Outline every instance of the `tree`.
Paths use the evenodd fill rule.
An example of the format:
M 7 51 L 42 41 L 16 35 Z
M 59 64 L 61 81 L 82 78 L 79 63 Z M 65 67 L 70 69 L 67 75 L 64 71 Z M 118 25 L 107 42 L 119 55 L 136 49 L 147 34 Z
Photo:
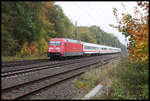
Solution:
M 16 51 L 18 51 L 20 47 L 20 46 L 17 39 L 13 36 L 14 29 L 16 20 L 17 19 L 13 19 L 13 17 L 16 13 L 16 12 L 12 10 L 12 6 L 13 6 L 11 2 L 2 2 L 2 17 L 1 22 L 2 20 L 1 24 L 1 28 L 2 34 L 1 33 L 2 38 L 1 42 L 2 54 L 4 56 L 10 55 L 11 56 L 16 54 Z
M 50 21 L 54 24 L 54 29 L 56 32 L 57 33 L 53 36 L 51 37 L 66 37 L 66 38 L 70 37 L 70 39 L 73 35 L 72 36 L 73 32 L 73 25 L 68 18 L 64 15 L 63 11 L 60 6 L 56 5 L 53 5 L 55 6 L 50 9 L 52 11 L 49 16 L 48 19 Z
M 143 8 L 143 12 L 145 12 L 144 15 L 139 11 L 137 7 L 135 7 L 135 12 L 134 12 L 136 16 L 134 17 L 127 13 L 128 14 L 123 13 L 122 15 L 122 19 L 119 19 L 116 12 L 117 12 L 117 10 L 115 7 L 113 10 L 115 16 L 117 20 L 118 23 L 119 21 L 119 25 L 116 26 L 112 25 L 111 26 L 118 29 L 118 31 L 122 32 L 123 35 L 125 35 L 125 37 L 129 37 L 129 43 L 128 48 L 130 56 L 130 62 L 136 61 L 137 62 L 142 62 L 146 61 L 148 62 L 148 32 L 149 34 L 148 30 L 149 26 L 148 20 L 149 16 L 149 3 L 147 2 L 138 2 L 138 6 L 142 8 Z
M 122 33 L 124 36 L 129 38 L 129 42 L 128 47 L 130 59 L 130 63 L 127 63 L 130 69 L 129 73 L 128 71 L 126 76 L 123 72 L 121 76 L 124 78 L 119 77 L 121 82 L 126 82 L 127 79 L 128 81 L 128 85 L 132 86 L 131 87 L 129 90 L 129 93 L 131 93 L 131 89 L 132 89 L 132 93 L 134 92 L 133 96 L 137 96 L 136 99 L 148 99 L 149 97 L 148 86 L 149 81 L 148 76 L 149 72 L 148 74 L 148 55 L 149 57 L 148 48 L 148 43 L 149 29 L 148 31 L 149 23 L 149 19 L 148 21 L 149 15 L 149 4 L 148 2 L 144 2 L 138 1 L 140 2 L 137 2 L 138 7 L 136 6 L 134 10 L 135 16 L 130 15 L 132 14 L 127 13 L 123 13 L 121 19 L 119 19 L 117 13 L 117 9 L 115 8 L 114 7 L 113 11 L 118 23 L 116 26 L 112 25 L 111 26 L 118 29 L 119 32 L 123 32 Z M 117 94 L 114 95 L 120 97 L 120 91 L 118 96 Z M 142 8 L 142 12 L 137 8 Z M 121 85 L 121 86 L 126 84 L 125 83 Z M 126 85 L 125 89 L 128 88 Z M 127 95 L 127 97 L 125 96 L 127 99 L 128 97 Z M 144 14 L 141 13 L 144 12 Z M 134 79 L 137 78 L 139 79 Z M 126 77 L 126 81 L 125 79 Z
M 89 29 L 88 27 L 78 27 L 78 34 L 79 40 L 86 42 L 95 43 L 96 43 L 96 41 L 92 34 L 92 33 Z

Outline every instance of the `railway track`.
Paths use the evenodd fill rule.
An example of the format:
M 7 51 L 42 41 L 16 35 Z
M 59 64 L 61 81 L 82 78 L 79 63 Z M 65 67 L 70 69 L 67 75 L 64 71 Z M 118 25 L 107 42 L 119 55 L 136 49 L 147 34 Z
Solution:
M 91 58 L 92 60 L 92 58 L 96 58 L 94 57 L 90 57 L 90 58 L 76 59 L 69 60 L 63 61 L 53 61 L 45 63 L 46 62 L 39 64 L 26 65 L 22 66 L 16 66 L 12 68 L 9 68 L 5 69 L 7 68 L 2 68 L 1 78 L 2 77 L 9 77 L 15 75 L 19 75 L 20 74 L 32 72 L 40 70 L 49 68 L 53 68 L 57 66 L 61 66 L 67 64 L 73 64 L 77 62 L 87 61 L 87 60 Z
M 94 65 L 99 65 L 97 64 L 102 63 L 102 59 L 106 64 L 110 59 L 117 57 L 113 55 L 112 56 L 108 55 L 110 56 L 104 56 L 106 57 L 100 56 L 87 58 L 80 60 L 82 59 L 78 59 L 75 61 L 65 63 L 65 61 L 63 65 L 61 65 L 55 64 L 55 67 L 51 66 L 54 68 L 50 68 L 40 69 L 45 67 L 42 67 L 35 71 L 30 71 L 30 73 L 26 72 L 27 74 L 22 75 L 14 74 L 18 76 L 12 77 L 11 75 L 7 75 L 9 78 L 2 77 L 2 93 L 1 98 L 4 99 L 17 99 L 22 98 L 33 93 L 38 91 L 42 89 L 53 85 L 68 79 L 78 75 L 84 72 L 88 69 L 87 67 Z M 17 79 L 19 80 L 16 80 Z
M 8 67 L 6 68 L 11 67 L 23 65 L 31 64 L 38 63 L 51 61 L 48 59 L 38 59 L 36 60 L 28 60 L 20 61 L 6 62 L 2 62 L 2 68 Z

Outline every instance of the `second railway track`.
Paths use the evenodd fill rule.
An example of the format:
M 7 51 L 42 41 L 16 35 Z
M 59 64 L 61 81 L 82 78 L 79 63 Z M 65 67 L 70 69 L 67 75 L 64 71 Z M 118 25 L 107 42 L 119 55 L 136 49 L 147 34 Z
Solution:
M 33 64 L 42 62 L 46 62 L 50 60 L 48 59 L 38 59 L 36 60 L 28 60 L 20 61 L 6 62 L 2 62 L 2 68 L 6 68 L 5 67 L 7 68 L 8 67 L 20 66 L 22 65 Z
M 1 78 L 2 77 L 9 77 L 15 75 L 19 75 L 20 74 L 32 72 L 37 71 L 44 69 L 53 68 L 55 67 L 64 65 L 69 64 L 73 64 L 77 62 L 80 63 L 78 62 L 87 61 L 89 59 L 93 59 L 97 57 L 91 57 L 89 58 L 76 59 L 72 60 L 61 61 L 45 62 L 47 63 L 43 62 L 45 63 L 36 64 L 26 65 L 20 66 L 16 66 L 12 68 L 9 68 L 5 69 L 7 68 L 2 68 Z
M 99 64 L 102 60 L 106 62 L 111 59 L 117 57 L 113 55 L 106 55 L 105 58 L 101 56 L 93 57 L 91 57 L 87 59 L 73 61 L 67 64 L 68 63 L 61 65 L 57 65 L 56 68 L 47 68 L 43 70 L 42 69 L 37 71 L 33 73 L 30 71 L 32 73 L 26 74 L 21 76 L 21 75 L 14 77 L 6 78 L 2 78 L 2 93 L 1 98 L 4 99 L 16 99 L 21 98 L 23 97 L 31 94 L 46 87 L 50 86 L 57 83 L 75 76 L 80 74 L 84 72 L 84 71 L 88 69 L 85 67 L 90 67 L 88 66 Z

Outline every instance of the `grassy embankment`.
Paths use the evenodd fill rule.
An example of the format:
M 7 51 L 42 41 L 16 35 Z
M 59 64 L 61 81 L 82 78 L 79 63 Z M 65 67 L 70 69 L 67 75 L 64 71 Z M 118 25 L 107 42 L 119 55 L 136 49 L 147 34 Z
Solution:
M 116 60 L 111 60 L 109 63 L 98 68 L 93 69 L 89 71 L 88 71 L 79 77 L 74 80 L 76 87 L 77 88 L 81 90 L 84 94 L 86 94 L 92 89 L 100 83 L 100 84 L 104 85 L 105 88 L 104 88 L 106 91 L 109 90 L 110 86 L 111 88 L 111 85 L 115 78 L 113 76 L 114 72 L 115 74 L 114 67 L 115 69 L 118 64 L 119 64 L 120 60 L 120 59 Z
M 102 66 L 99 68 L 94 69 L 87 72 L 82 75 L 74 80 L 76 87 L 77 88 L 83 92 L 84 92 L 85 95 L 92 89 L 100 83 L 101 84 L 104 86 L 102 95 L 101 93 L 92 98 L 93 99 L 148 99 L 148 91 L 147 80 L 149 79 L 145 78 L 141 77 L 141 76 L 135 67 L 135 65 L 133 65 L 129 64 L 129 61 L 128 56 L 124 55 L 125 56 L 121 56 L 120 60 L 111 60 L 111 62 L 106 65 Z M 146 65 L 142 65 L 140 66 L 144 66 Z M 142 88 L 144 89 L 141 89 Z

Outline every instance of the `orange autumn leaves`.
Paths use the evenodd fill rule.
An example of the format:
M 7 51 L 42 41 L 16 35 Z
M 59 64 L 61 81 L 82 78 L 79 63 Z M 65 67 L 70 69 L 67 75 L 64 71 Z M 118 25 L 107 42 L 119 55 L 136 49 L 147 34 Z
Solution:
M 23 44 L 23 48 L 22 46 L 20 53 L 22 53 L 20 54 L 24 56 L 31 55 L 37 55 L 38 53 L 37 45 L 39 45 L 37 43 L 32 41 L 30 45 L 29 45 L 27 41 Z
M 114 28 L 117 28 L 119 32 L 122 32 L 122 34 L 129 38 L 129 44 L 127 48 L 128 48 L 130 56 L 130 62 L 134 62 L 132 61 L 139 62 L 137 61 L 141 62 L 148 61 L 148 44 L 149 28 L 148 30 L 149 26 L 148 21 L 149 15 L 148 10 L 149 12 L 149 3 L 147 2 L 137 2 L 137 5 L 141 8 L 144 13 L 144 16 L 137 8 L 136 6 L 135 9 L 135 13 L 134 11 L 135 17 L 132 17 L 130 14 L 126 13 L 128 14 L 123 13 L 122 15 L 122 19 L 119 19 L 116 12 L 117 12 L 117 10 L 115 7 L 113 10 L 114 15 L 117 20 L 118 24 L 119 24 L 118 26 L 110 25 L 111 26 Z
M 21 54 L 21 55 L 25 56 L 29 55 L 29 56 L 33 55 L 31 56 L 39 55 L 40 54 L 41 55 L 46 53 L 48 48 L 48 44 L 44 38 L 40 38 L 42 39 L 38 42 L 36 42 L 32 41 L 29 45 L 28 41 L 25 42 L 22 47 L 20 52 Z

